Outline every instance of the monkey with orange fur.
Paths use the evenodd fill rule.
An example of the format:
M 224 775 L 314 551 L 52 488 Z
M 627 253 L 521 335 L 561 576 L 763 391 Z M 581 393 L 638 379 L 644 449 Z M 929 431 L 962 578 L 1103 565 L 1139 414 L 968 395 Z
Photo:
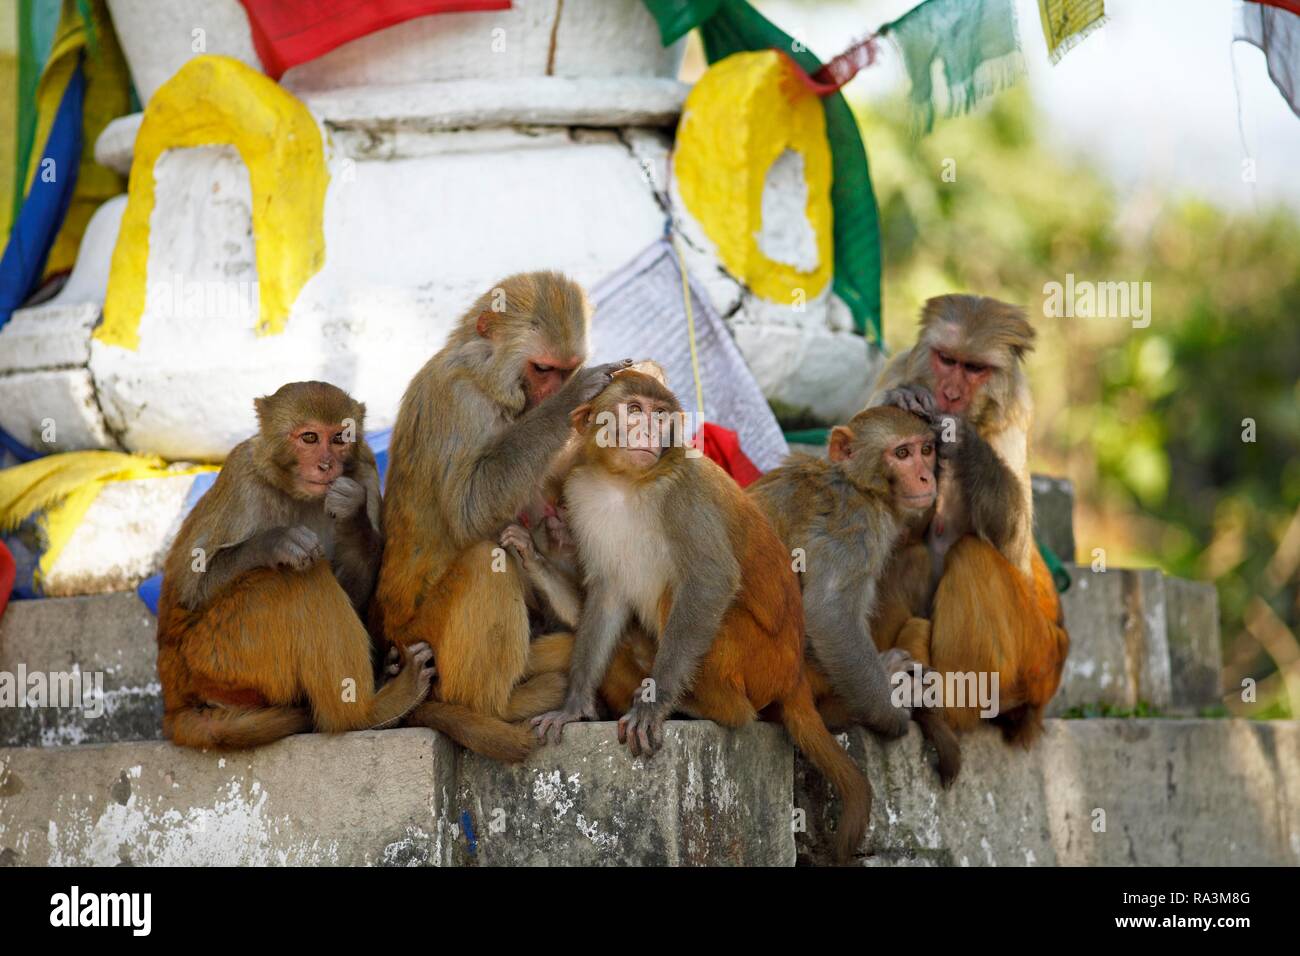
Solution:
M 1000 713 L 994 718 L 1007 740 L 1029 745 L 1041 730 L 1043 711 L 1057 689 L 1069 645 L 1060 603 L 1048 569 L 1033 544 L 1032 496 L 1028 466 L 1028 437 L 1033 407 L 1022 363 L 1036 336 L 1020 308 L 985 297 L 947 294 L 925 302 L 917 345 L 895 357 L 882 374 L 872 404 L 894 404 L 935 420 L 940 438 L 941 475 L 938 508 L 926 534 L 926 553 L 909 552 L 913 575 L 917 561 L 928 566 L 932 593 L 928 647 L 913 646 L 918 661 L 944 673 L 998 673 Z M 980 720 L 978 707 L 949 707 L 943 712 L 956 730 L 970 729 Z
M 624 710 L 617 734 L 634 755 L 652 755 L 661 743 L 664 722 L 676 711 L 736 728 L 762 716 L 782 722 L 796 745 L 837 789 L 844 805 L 836 839 L 838 857 L 846 860 L 859 845 L 870 813 L 871 785 L 826 728 L 816 708 L 803 666 L 803 619 L 798 585 L 783 548 L 757 506 L 721 468 L 707 458 L 688 456 L 682 440 L 683 414 L 679 401 L 657 377 L 630 369 L 620 373 L 593 401 L 574 410 L 573 422 L 584 438 L 583 453 L 564 484 L 564 496 L 584 578 L 585 590 L 565 706 L 533 719 L 539 736 L 557 740 L 567 722 L 597 718 L 597 692 L 615 712 Z
M 215 483 L 186 518 L 166 559 L 158 619 L 158 666 L 164 702 L 163 732 L 176 743 L 193 747 L 229 749 L 252 747 L 312 729 L 333 732 L 391 725 L 424 698 L 432 678 L 428 645 L 413 644 L 401 673 L 376 692 L 373 687 L 370 638 L 360 618 L 374 587 L 382 541 L 379 530 L 379 486 L 375 459 L 363 436 L 364 407 L 332 384 L 299 381 L 256 400 L 259 434 L 232 449 Z
M 524 511 L 537 505 L 548 472 L 556 466 L 570 438 L 570 412 L 600 390 L 623 363 L 584 368 L 590 310 L 583 289 L 557 272 L 537 272 L 512 275 L 484 294 L 462 316 L 443 347 L 414 377 L 404 394 L 391 439 L 384 521 L 387 538 L 372 617 L 376 631 L 397 642 L 426 641 L 433 649 L 439 672 L 432 696 L 409 716 L 407 722 L 440 730 L 471 750 L 505 761 L 521 761 L 537 743 L 523 720 L 560 704 L 564 697 L 573 635 L 561 631 L 532 637 L 525 584 L 517 565 L 498 546 L 498 535 Z

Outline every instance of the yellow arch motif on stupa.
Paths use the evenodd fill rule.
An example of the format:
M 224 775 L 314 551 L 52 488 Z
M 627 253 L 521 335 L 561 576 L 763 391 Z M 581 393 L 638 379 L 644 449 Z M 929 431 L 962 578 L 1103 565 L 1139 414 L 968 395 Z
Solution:
M 723 266 L 761 298 L 786 305 L 797 302 L 800 291 L 810 299 L 823 290 L 833 275 L 832 210 L 830 196 L 832 161 L 821 100 L 798 80 L 785 57 L 772 50 L 734 54 L 712 65 L 687 96 L 678 130 L 673 172 L 683 203 L 716 247 Z M 769 172 L 787 150 L 800 154 L 808 197 L 803 212 L 815 240 L 816 262 L 808 272 L 766 254 L 758 241 L 763 228 L 763 200 Z
M 280 333 L 301 288 L 324 262 L 324 200 L 329 178 L 320 128 L 304 104 L 269 78 L 231 57 L 204 55 L 192 58 L 156 91 L 146 108 L 135 143 L 127 203 L 113 255 L 102 323 L 94 335 L 101 342 L 134 350 L 139 346 L 139 326 L 146 299 L 150 220 L 155 206 L 154 166 L 164 150 L 225 144 L 236 148 L 247 168 L 252 198 L 252 221 L 259 292 L 259 315 L 255 332 L 260 335 Z

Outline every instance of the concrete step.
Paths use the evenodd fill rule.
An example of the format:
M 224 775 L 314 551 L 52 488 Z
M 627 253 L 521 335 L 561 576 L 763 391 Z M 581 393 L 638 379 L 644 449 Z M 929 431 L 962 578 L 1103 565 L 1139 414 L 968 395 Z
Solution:
M 156 661 L 156 618 L 132 591 L 114 594 L 11 602 L 0 619 L 0 745 L 44 746 L 154 739 L 160 735 L 162 708 Z M 22 689 L 33 690 L 33 675 L 39 675 L 46 686 L 63 684 L 68 693 L 61 702 L 46 698 L 46 706 L 29 706 Z M 6 682 L 11 682 L 14 698 L 6 700 Z M 69 686 L 75 676 L 83 693 Z M 32 705 L 43 701 L 32 696 Z
M 1103 573 L 1074 565 L 1072 587 L 1062 597 L 1073 646 L 1050 714 L 1062 715 L 1075 708 L 1098 704 L 1130 710 L 1142 702 L 1163 713 L 1193 714 L 1219 702 L 1220 657 L 1216 598 L 1213 585 L 1166 578 L 1158 572 L 1112 569 Z M 3 702 L 5 674 L 12 683 L 23 674 L 99 676 L 103 684 L 102 714 L 97 706 L 30 707 L 0 706 L 0 746 L 44 746 L 157 738 L 161 719 L 153 616 L 132 592 L 107 595 L 13 602 L 0 620 L 0 698 Z
M 465 754 L 431 731 L 417 729 L 292 738 L 255 752 L 224 756 L 187 751 L 159 742 L 0 750 L 0 865 L 272 864 L 277 865 L 657 865 L 690 864 L 781 865 L 825 862 L 833 809 L 823 782 L 797 761 L 780 728 L 758 725 L 732 732 L 706 722 L 670 722 L 664 749 L 650 761 L 634 759 L 616 744 L 614 723 L 573 724 L 558 747 L 541 749 L 525 766 L 506 767 Z M 1300 864 L 1300 723 L 1190 720 L 1052 720 L 1034 750 L 1008 747 L 991 728 L 967 736 L 963 774 L 949 791 L 940 791 L 917 731 L 889 744 L 858 732 L 841 737 L 874 783 L 876 801 L 865 849 L 867 864 L 1059 864 L 1174 865 Z
M 1171 578 L 1154 569 L 1113 569 L 1094 571 L 1088 566 L 1068 565 L 1073 585 L 1061 596 L 1072 643 L 1060 687 L 1048 710 L 1050 715 L 1062 715 L 1075 708 L 1098 704 L 1130 711 L 1143 703 L 1160 713 L 1194 715 L 1222 703 L 1222 670 L 1217 594 L 1213 584 Z
M 653 763 L 634 759 L 616 742 L 613 722 L 570 726 L 561 746 L 541 749 L 525 767 L 508 767 L 459 751 L 446 738 L 424 729 L 297 736 L 253 752 L 225 756 L 189 751 L 159 742 L 0 750 L 0 865 L 534 865 L 792 865 L 796 856 L 791 826 L 793 754 L 779 727 L 758 724 L 733 733 L 706 722 L 672 722 Z
M 1056 865 L 1171 866 L 1300 865 L 1300 721 L 1146 719 L 1048 720 L 1043 737 L 1029 750 L 1006 745 L 993 727 L 963 737 L 963 770 L 951 789 L 942 791 L 922 756 L 924 743 L 917 732 L 888 745 L 859 730 L 847 735 L 850 751 L 872 781 L 877 794 L 866 862 L 881 865 Z M 795 803 L 809 812 L 809 836 L 799 843 L 799 862 L 817 864 L 830 859 L 825 827 L 834 810 L 821 777 L 796 758 Z

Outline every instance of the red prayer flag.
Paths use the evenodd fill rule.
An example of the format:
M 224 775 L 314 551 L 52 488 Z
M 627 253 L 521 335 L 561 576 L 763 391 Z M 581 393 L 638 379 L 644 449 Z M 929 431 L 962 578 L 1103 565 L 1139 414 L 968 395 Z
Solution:
M 317 57 L 349 41 L 416 17 L 442 13 L 501 10 L 511 8 L 510 0 L 241 0 L 249 18 L 254 44 L 266 74 L 277 80 L 289 68 Z
M 16 563 L 6 545 L 0 540 L 0 616 L 2 616 L 11 595 L 16 575 Z
M 757 479 L 762 474 L 741 449 L 737 433 L 713 423 L 705 422 L 702 429 L 702 450 L 705 455 L 718 464 L 743 488 Z

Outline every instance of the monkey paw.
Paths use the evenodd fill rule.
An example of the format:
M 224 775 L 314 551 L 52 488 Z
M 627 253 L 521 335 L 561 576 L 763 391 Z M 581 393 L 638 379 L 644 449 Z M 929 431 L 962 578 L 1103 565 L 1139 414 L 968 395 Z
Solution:
M 500 543 L 502 547 L 509 548 L 516 556 L 525 570 L 531 570 L 535 561 L 538 557 L 531 534 L 524 528 L 517 524 L 510 524 L 502 533 L 500 537 Z
M 324 550 L 315 532 L 304 526 L 293 526 L 283 530 L 271 549 L 272 564 L 279 566 L 286 566 L 296 571 L 305 571 L 325 556 Z
M 532 718 L 531 724 L 540 740 L 554 744 L 560 741 L 563 727 L 569 723 L 595 719 L 597 715 L 594 705 L 579 708 L 567 706 L 562 710 L 554 710 Z
M 646 705 L 638 702 L 617 722 L 618 741 L 627 745 L 632 755 L 650 757 L 657 751 L 662 742 L 662 730 L 666 717 L 665 713 L 655 705 Z
M 416 702 L 424 699 L 436 673 L 432 650 L 428 644 L 423 642 L 419 642 L 409 645 L 406 649 L 406 655 L 407 661 L 405 670 L 410 672 L 413 680 L 412 696 Z
M 331 483 L 324 499 L 325 512 L 335 521 L 344 520 L 352 517 L 363 508 L 366 502 L 366 492 L 363 485 L 351 478 L 340 476 Z
M 937 407 L 932 393 L 924 386 L 901 386 L 887 390 L 883 395 L 881 404 L 896 406 L 934 424 L 937 414 Z

